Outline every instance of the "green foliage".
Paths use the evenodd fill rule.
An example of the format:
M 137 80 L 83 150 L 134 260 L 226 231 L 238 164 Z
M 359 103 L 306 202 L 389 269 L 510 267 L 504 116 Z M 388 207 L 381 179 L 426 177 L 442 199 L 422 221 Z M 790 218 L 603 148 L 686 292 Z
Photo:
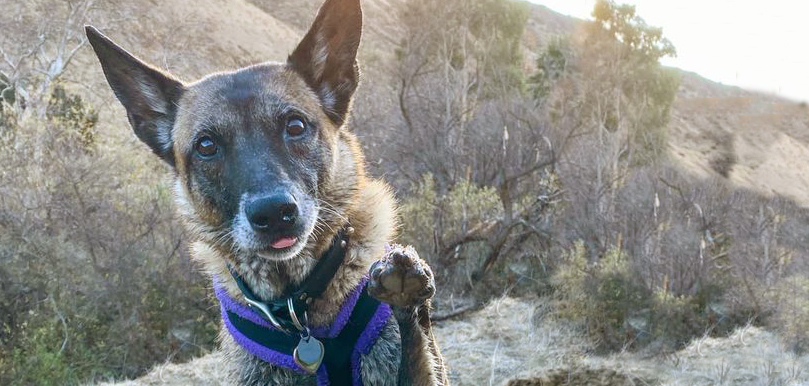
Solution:
M 677 70 L 661 67 L 660 59 L 677 54 L 674 47 L 663 35 L 661 29 L 649 26 L 636 14 L 633 6 L 617 4 L 611 1 L 602 0 L 597 2 L 593 13 L 595 20 L 586 24 L 584 39 L 567 44 L 562 41 L 551 41 L 538 57 L 537 70 L 530 78 L 531 89 L 534 99 L 550 102 L 550 115 L 557 118 L 572 110 L 577 114 L 569 130 L 581 130 L 597 133 L 602 144 L 613 142 L 628 147 L 621 153 L 625 163 L 635 166 L 650 165 L 665 155 L 667 139 L 666 127 L 679 83 Z M 570 82 L 558 82 L 567 78 Z
M 515 87 L 522 88 L 523 78 L 521 40 L 529 14 L 529 7 L 527 3 L 508 0 L 478 0 L 477 6 L 471 18 L 472 32 L 479 40 L 486 41 L 484 50 L 478 53 L 481 62 L 488 63 L 484 68 L 485 76 L 500 78 L 500 82 Z
M 46 323 L 33 326 L 25 325 L 22 334 L 22 344 L 12 349 L 7 363 L 0 362 L 0 371 L 9 371 L 8 375 L 0 372 L 0 378 L 8 381 L 7 385 L 46 385 L 77 384 L 79 380 L 67 362 L 66 357 L 59 349 L 62 339 L 59 335 L 59 326 L 51 319 L 47 319 Z
M 0 112 L 4 111 L 3 110 L 3 105 L 13 106 L 16 101 L 16 95 L 15 91 L 8 78 L 0 72 Z
M 577 240 L 571 249 L 565 252 L 561 258 L 562 262 L 554 273 L 551 279 L 551 283 L 562 300 L 560 314 L 571 319 L 581 319 L 587 310 L 585 304 L 589 298 L 587 291 L 587 286 L 588 266 L 586 258 L 586 251 L 583 242 Z
M 428 251 L 436 251 L 434 241 L 438 239 L 451 239 L 459 237 L 468 231 L 475 225 L 488 223 L 501 214 L 502 210 L 496 191 L 491 187 L 479 187 L 467 180 L 463 180 L 454 185 L 446 194 L 440 195 L 437 191 L 434 178 L 428 174 L 423 176 L 422 181 L 400 206 L 399 210 L 402 226 L 401 243 L 415 245 L 416 249 L 427 256 L 431 255 Z M 441 229 L 442 234 L 434 234 L 436 229 Z
M 597 69 L 595 73 L 607 80 L 607 86 L 620 90 L 620 94 L 609 96 L 619 103 L 605 103 L 608 110 L 607 119 L 613 122 L 603 122 L 608 129 L 626 125 L 635 151 L 633 162 L 637 164 L 647 164 L 660 157 L 664 153 L 667 140 L 665 129 L 679 84 L 679 77 L 676 70 L 663 68 L 659 62 L 662 58 L 676 55 L 676 50 L 669 40 L 664 37 L 661 28 L 648 26 L 631 5 L 619 5 L 610 0 L 598 0 L 593 12 L 595 21 L 589 25 L 587 41 L 583 50 L 588 52 L 585 56 L 590 61 L 609 63 L 606 67 L 616 68 L 615 73 L 604 73 L 611 70 Z
M 666 68 L 657 65 L 648 67 L 638 66 L 634 67 L 632 76 L 626 80 L 622 86 L 623 94 L 627 99 L 623 107 L 632 108 L 629 112 L 625 112 L 618 116 L 618 111 L 612 111 L 610 116 L 617 120 L 612 126 L 626 125 L 630 133 L 631 142 L 635 153 L 632 161 L 636 165 L 647 165 L 660 158 L 665 154 L 668 138 L 666 126 L 669 121 L 671 109 L 680 81 L 680 77 L 676 69 Z
M 441 286 L 447 289 L 456 289 L 467 283 L 467 278 L 471 272 L 477 269 L 490 251 L 484 240 L 473 237 L 447 254 L 442 253 L 446 245 L 490 224 L 502 215 L 502 208 L 496 191 L 491 187 L 480 187 L 467 180 L 461 180 L 443 194 L 438 193 L 434 178 L 430 175 L 424 175 L 422 181 L 400 205 L 401 231 L 399 242 L 412 245 L 419 251 L 420 256 L 428 261 L 434 270 L 446 272 L 437 278 L 442 281 Z
M 436 249 L 429 242 L 433 237 L 432 232 L 436 209 L 438 202 L 438 195 L 436 191 L 434 178 L 431 175 L 427 174 L 422 177 L 422 181 L 417 185 L 412 193 L 399 206 L 399 215 L 401 219 L 402 227 L 401 225 L 402 232 L 400 236 L 402 243 L 417 246 L 418 251 L 432 250 Z
M 471 22 L 472 26 L 471 30 L 477 37 L 498 40 L 510 44 L 520 39 L 523 34 L 530 10 L 530 6 L 525 3 L 506 0 L 479 0 L 473 5 L 475 8 Z M 491 36 L 492 31 L 496 32 L 497 36 Z M 513 57 L 508 57 L 507 60 L 513 59 Z
M 663 37 L 662 28 L 648 26 L 642 18 L 636 14 L 635 5 L 617 4 L 611 0 L 597 0 L 592 14 L 595 19 L 595 25 L 599 34 L 604 34 L 614 40 L 620 42 L 624 46 L 626 54 L 638 59 L 642 63 L 655 65 L 664 57 L 676 55 L 676 50 L 669 40 Z
M 600 350 L 611 351 L 629 348 L 640 348 L 654 342 L 663 347 L 680 349 L 695 337 L 708 332 L 713 335 L 729 333 L 737 324 L 746 320 L 731 320 L 729 315 L 717 313 L 715 301 L 722 296 L 723 287 L 708 285 L 701 291 L 694 295 L 675 294 L 663 288 L 651 289 L 644 283 L 642 272 L 638 271 L 633 263 L 636 258 L 614 247 L 609 250 L 602 259 L 594 263 L 587 263 L 585 245 L 578 240 L 571 249 L 566 252 L 551 279 L 551 283 L 559 300 L 559 315 L 570 320 L 583 322 L 590 336 Z
M 566 39 L 559 37 L 552 39 L 539 56 L 536 63 L 537 69 L 536 73 L 529 78 L 530 89 L 532 93 L 533 98 L 537 100 L 543 100 L 549 96 L 556 82 L 564 76 L 568 69 L 568 64 L 572 53 Z
M 571 201 L 560 214 L 555 240 L 567 247 L 553 250 L 551 283 L 559 300 L 559 314 L 574 322 L 581 322 L 602 351 L 649 347 L 678 349 L 700 336 L 724 336 L 749 323 L 769 326 L 778 331 L 783 343 L 799 353 L 808 349 L 809 283 L 806 264 L 809 245 L 805 230 L 809 225 L 809 210 L 783 197 L 769 197 L 727 185 L 721 178 L 702 180 L 687 177 L 676 169 L 631 168 L 624 184 L 616 192 L 616 204 L 600 218 L 578 209 L 592 205 L 592 201 L 582 200 L 575 180 L 566 179 L 565 188 Z
M 529 4 L 507 0 L 412 0 L 405 3 L 401 15 L 404 23 L 412 32 L 404 38 L 401 46 L 395 50 L 397 58 L 408 66 L 419 61 L 418 67 L 425 69 L 432 66 L 437 73 L 447 76 L 445 63 L 456 73 L 467 74 L 461 78 L 478 81 L 474 82 L 487 97 L 494 97 L 502 86 L 522 88 L 523 81 L 521 39 L 529 13 Z
M 658 289 L 651 299 L 651 308 L 648 316 L 649 318 L 647 325 L 649 335 L 645 338 L 646 344 L 651 338 L 663 342 L 665 347 L 680 348 L 690 342 L 693 338 L 702 334 L 710 327 L 710 320 L 707 319 L 708 315 L 703 312 L 705 308 L 700 308 L 699 303 L 694 296 L 672 294 L 667 291 Z
M 584 244 L 578 241 L 571 250 L 566 253 L 563 262 L 551 279 L 561 301 L 560 315 L 573 320 L 584 321 L 589 334 L 604 349 L 619 349 L 631 344 L 635 338 L 636 332 L 630 322 L 644 310 L 648 309 L 650 301 L 649 294 L 632 272 L 626 254 L 616 248 L 611 249 L 602 260 L 594 264 L 587 264 Z

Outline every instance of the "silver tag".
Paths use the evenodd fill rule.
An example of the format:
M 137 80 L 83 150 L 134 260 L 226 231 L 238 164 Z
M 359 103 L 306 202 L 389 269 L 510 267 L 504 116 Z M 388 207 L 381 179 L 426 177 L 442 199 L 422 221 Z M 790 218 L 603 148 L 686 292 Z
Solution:
M 310 336 L 308 336 L 300 339 L 300 340 L 296 348 L 294 349 L 293 356 L 295 363 L 308 372 L 313 374 L 317 371 L 323 359 L 325 351 L 323 344 L 315 338 Z

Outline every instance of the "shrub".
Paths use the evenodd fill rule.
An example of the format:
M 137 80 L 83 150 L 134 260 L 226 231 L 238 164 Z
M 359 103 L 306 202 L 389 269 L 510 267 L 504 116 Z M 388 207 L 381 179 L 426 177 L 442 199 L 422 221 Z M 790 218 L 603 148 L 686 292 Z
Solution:
M 717 150 L 710 156 L 709 165 L 716 173 L 726 178 L 729 176 L 738 161 L 734 143 L 735 139 L 735 135 L 731 132 L 718 129 L 717 128 L 716 133 L 712 134 L 710 139 L 715 143 L 714 148 Z
M 707 333 L 714 336 L 728 333 L 748 319 L 727 313 L 719 299 L 727 288 L 717 284 L 707 284 L 693 294 L 677 294 L 669 290 L 670 285 L 665 284 L 657 289 L 648 287 L 649 280 L 644 277 L 647 273 L 637 269 L 637 257 L 612 246 L 601 259 L 592 263 L 587 262 L 587 252 L 583 242 L 577 241 L 571 249 L 564 254 L 551 279 L 559 307 L 558 311 L 561 316 L 575 322 L 581 321 L 599 350 L 604 352 L 626 349 L 640 349 L 654 342 L 659 347 L 674 349 L 681 348 L 696 337 Z
M 89 151 L 95 143 L 95 129 L 98 122 L 98 115 L 93 108 L 84 103 L 80 96 L 68 93 L 61 84 L 57 84 L 54 88 L 46 111 L 48 119 L 54 123 L 57 127 L 71 130 L 85 151 Z
M 573 320 L 583 320 L 589 334 L 599 345 L 603 349 L 619 349 L 634 343 L 637 326 L 632 326 L 631 322 L 649 308 L 650 297 L 631 271 L 627 256 L 618 248 L 611 248 L 602 260 L 593 264 L 586 263 L 584 244 L 578 241 L 573 249 L 566 254 L 565 259 L 566 263 L 562 265 L 552 279 L 561 302 L 561 315 Z
M 479 187 L 466 180 L 460 181 L 444 194 L 439 194 L 436 188 L 434 179 L 429 175 L 425 175 L 421 182 L 400 206 L 401 229 L 400 242 L 413 245 L 435 270 L 443 272 L 438 277 L 445 289 L 450 291 L 466 284 L 473 271 L 480 265 L 489 249 L 483 242 L 466 243 L 447 255 L 441 255 L 443 241 L 456 239 L 467 233 L 471 228 L 490 223 L 503 214 L 497 194 L 492 187 Z
M 217 331 L 218 314 L 207 299 L 208 285 L 192 267 L 182 246 L 184 237 L 173 217 L 168 187 L 152 176 L 161 165 L 131 157 L 129 152 L 100 152 L 96 135 L 97 114 L 83 99 L 61 87 L 55 87 L 45 118 L 32 117 L 4 128 L 2 139 L 6 153 L 0 159 L 0 332 L 0 384 L 76 384 L 90 380 L 139 375 L 155 364 L 171 359 L 183 360 L 213 347 Z M 102 145 L 114 149 L 123 145 L 106 142 Z
M 772 302 L 775 306 L 774 314 L 771 320 L 771 326 L 780 332 L 780 336 L 785 345 L 797 353 L 802 354 L 809 351 L 809 277 L 802 275 L 793 275 L 780 281 L 772 292 Z
M 647 343 L 653 340 L 659 341 L 662 347 L 679 348 L 687 344 L 693 337 L 701 335 L 710 327 L 703 311 L 694 297 L 685 295 L 675 295 L 659 289 L 652 298 L 651 307 L 649 314 L 649 321 L 646 332 L 649 334 L 643 340 Z

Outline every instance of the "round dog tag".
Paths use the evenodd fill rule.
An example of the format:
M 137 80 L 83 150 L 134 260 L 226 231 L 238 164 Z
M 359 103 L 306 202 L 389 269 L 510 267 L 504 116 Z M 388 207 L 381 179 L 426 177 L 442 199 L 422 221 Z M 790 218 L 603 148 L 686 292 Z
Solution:
M 315 373 L 319 367 L 323 359 L 325 350 L 323 344 L 314 337 L 309 336 L 304 338 L 301 338 L 296 348 L 294 349 L 293 354 L 294 361 L 302 368 L 310 373 Z

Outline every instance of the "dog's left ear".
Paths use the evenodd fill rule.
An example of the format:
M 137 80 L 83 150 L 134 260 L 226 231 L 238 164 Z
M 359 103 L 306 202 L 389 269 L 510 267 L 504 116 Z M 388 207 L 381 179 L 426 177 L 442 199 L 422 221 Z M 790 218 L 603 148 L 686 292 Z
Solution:
M 362 26 L 362 12 L 359 0 L 327 0 L 320 9 L 313 25 L 288 59 L 288 66 L 298 73 L 317 94 L 326 113 L 335 124 L 341 125 L 345 122 L 352 96 L 358 85 L 359 73 L 356 57 L 360 41 Z

